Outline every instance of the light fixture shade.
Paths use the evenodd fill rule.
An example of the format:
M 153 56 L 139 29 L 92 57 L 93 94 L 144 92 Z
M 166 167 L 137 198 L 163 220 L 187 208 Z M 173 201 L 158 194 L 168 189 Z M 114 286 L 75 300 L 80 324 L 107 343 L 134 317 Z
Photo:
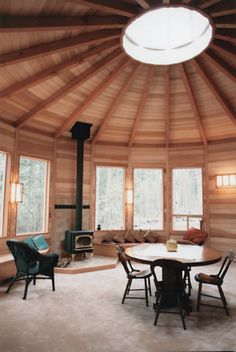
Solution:
M 180 6 L 174 7 L 168 6 L 164 6 L 145 13 L 137 18 L 128 25 L 124 31 L 122 41 L 123 47 L 127 54 L 137 61 L 149 64 L 160 65 L 165 65 L 174 64 L 186 61 L 198 55 L 206 49 L 211 41 L 213 36 L 213 28 L 208 17 L 204 15 L 200 12 L 186 7 Z
M 133 190 L 132 189 L 128 189 L 127 192 L 127 204 L 133 204 Z
M 22 203 L 23 201 L 23 183 L 12 183 L 11 188 L 11 203 Z
M 217 188 L 229 188 L 236 187 L 236 174 L 224 174 L 222 175 L 216 175 L 216 184 Z

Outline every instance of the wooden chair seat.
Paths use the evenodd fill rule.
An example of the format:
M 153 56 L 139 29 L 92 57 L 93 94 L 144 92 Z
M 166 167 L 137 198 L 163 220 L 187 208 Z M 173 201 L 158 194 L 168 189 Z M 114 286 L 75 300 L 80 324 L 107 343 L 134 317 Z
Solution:
M 216 275 L 210 275 L 202 273 L 196 274 L 195 276 L 195 280 L 199 283 L 198 294 L 197 307 L 197 311 L 200 311 L 200 305 L 209 306 L 219 308 L 223 308 L 225 311 L 226 315 L 229 315 L 228 306 L 227 308 L 227 303 L 222 287 L 224 278 L 234 258 L 234 253 L 230 252 L 224 259 L 221 267 L 219 271 Z M 211 294 L 202 293 L 202 288 L 203 284 L 205 284 L 217 286 L 219 292 L 219 296 L 209 295 Z M 216 299 L 221 300 L 223 305 L 214 305 L 206 303 L 201 302 L 201 297 L 204 296 Z
M 197 282 L 208 283 L 214 285 L 222 284 L 221 283 L 220 278 L 216 275 L 209 275 L 202 273 L 198 273 L 200 274 L 196 274 L 195 279 Z

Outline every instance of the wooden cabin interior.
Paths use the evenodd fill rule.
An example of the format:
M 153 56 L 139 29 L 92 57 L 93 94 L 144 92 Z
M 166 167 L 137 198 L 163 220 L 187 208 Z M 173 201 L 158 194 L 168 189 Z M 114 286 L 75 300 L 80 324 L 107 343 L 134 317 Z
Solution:
M 235 24 L 236 5 L 235 0 L 128 0 L 117 1 L 96 0 L 0 0 L 0 221 L 0 280 L 9 279 L 15 272 L 14 261 L 9 259 L 9 251 L 6 242 L 13 239 L 22 240 L 43 234 L 52 252 L 58 253 L 61 258 L 66 258 L 65 243 L 65 232 L 76 230 L 92 231 L 94 238 L 94 254 L 113 255 L 101 245 L 102 239 L 110 232 L 120 231 L 149 230 L 147 222 L 142 226 L 135 216 L 135 199 L 138 204 L 135 176 L 135 170 L 160 170 L 162 191 L 159 191 L 158 226 L 150 224 L 150 228 L 157 234 L 158 242 L 163 243 L 170 239 L 180 240 L 191 227 L 199 227 L 208 234 L 206 245 L 223 253 L 236 249 L 236 151 Z M 150 64 L 137 61 L 127 54 L 122 44 L 126 28 L 137 17 L 163 6 L 177 8 L 182 7 L 194 10 L 207 17 L 212 26 L 212 37 L 207 48 L 198 55 L 185 61 L 171 64 Z M 175 170 L 200 170 L 201 212 L 183 212 L 175 210 L 174 177 Z M 99 170 L 103 169 L 122 170 L 121 182 L 118 174 L 112 175 L 120 182 L 110 200 L 120 199 L 120 214 L 112 216 L 118 220 L 108 226 L 100 211 L 98 186 Z M 146 182 L 142 186 L 149 194 L 155 191 L 155 184 Z M 79 196 L 81 203 L 79 229 L 77 223 L 76 202 Z M 78 156 L 78 141 L 82 139 L 82 157 Z M 22 190 L 23 198 L 12 198 L 14 186 L 16 195 Z M 82 170 L 82 184 L 78 186 L 77 173 Z M 79 134 L 85 126 L 89 131 L 85 138 Z M 71 129 L 77 125 L 77 137 L 73 138 Z M 189 190 L 188 196 L 193 204 L 195 195 Z M 122 351 L 117 349 L 99 349 L 95 351 Z M 126 198 L 132 191 L 130 203 Z M 17 351 L 9 348 L 5 351 Z

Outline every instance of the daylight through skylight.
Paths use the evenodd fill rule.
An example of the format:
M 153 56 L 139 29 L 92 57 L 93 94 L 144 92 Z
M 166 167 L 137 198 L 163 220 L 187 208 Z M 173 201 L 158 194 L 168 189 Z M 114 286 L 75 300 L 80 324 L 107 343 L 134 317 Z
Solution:
M 198 55 L 207 48 L 212 38 L 213 30 L 212 26 L 208 18 L 197 11 L 182 7 L 163 7 L 158 9 L 150 11 L 139 17 L 128 25 L 123 35 L 122 41 L 123 47 L 127 54 L 136 60 L 145 63 L 163 65 L 174 64 L 188 60 Z

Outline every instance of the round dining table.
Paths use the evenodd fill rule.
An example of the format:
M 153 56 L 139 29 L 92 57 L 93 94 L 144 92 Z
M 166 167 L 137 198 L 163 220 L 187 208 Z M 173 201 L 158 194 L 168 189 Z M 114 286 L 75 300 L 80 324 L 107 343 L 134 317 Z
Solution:
M 150 264 L 154 261 L 158 259 L 166 259 L 179 261 L 185 265 L 187 270 L 190 270 L 191 267 L 197 266 L 208 265 L 216 263 L 220 261 L 222 257 L 222 253 L 220 252 L 205 246 L 178 244 L 176 251 L 172 252 L 168 251 L 165 244 L 156 243 L 146 244 L 148 243 L 142 244 L 126 248 L 125 252 L 128 259 L 136 261 L 140 263 L 146 264 Z M 176 305 L 176 297 L 173 293 L 173 288 L 177 281 L 179 282 L 182 280 L 182 276 L 178 271 L 174 272 L 170 270 L 168 266 L 166 267 L 162 267 L 162 281 L 167 289 L 167 293 L 165 303 L 165 307 L 172 307 Z M 188 295 L 186 295 L 188 310 L 191 311 L 192 309 L 192 305 Z
M 206 265 L 213 264 L 220 261 L 222 257 L 222 253 L 206 246 L 205 246 L 178 244 L 176 251 L 172 252 L 168 251 L 165 244 L 157 243 L 143 243 L 145 244 L 136 245 L 125 249 L 125 252 L 128 258 L 141 263 L 146 264 L 151 264 L 154 260 L 161 259 L 170 259 L 179 261 L 185 264 L 189 267 Z

